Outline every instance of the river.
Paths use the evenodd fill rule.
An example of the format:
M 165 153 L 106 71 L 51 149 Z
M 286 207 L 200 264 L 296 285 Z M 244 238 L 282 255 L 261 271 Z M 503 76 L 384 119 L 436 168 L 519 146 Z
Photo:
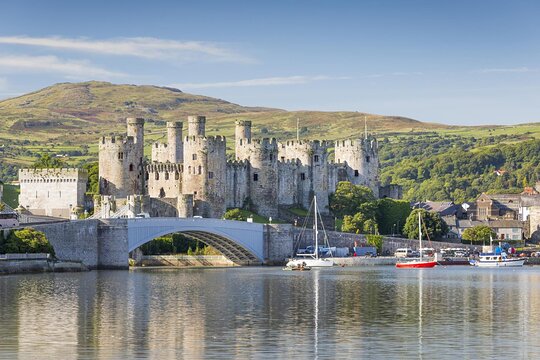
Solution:
M 419 270 L 400 270 L 388 267 L 337 268 L 298 272 L 283 271 L 279 268 L 263 267 L 193 269 L 150 268 L 127 271 L 95 271 L 84 273 L 70 273 L 0 276 L 0 358 L 39 359 L 47 358 L 76 359 L 170 359 L 293 358 L 297 359 L 366 358 L 403 359 L 508 358 L 531 359 L 540 357 L 540 267 L 525 267 L 518 269 L 482 269 L 458 266 Z

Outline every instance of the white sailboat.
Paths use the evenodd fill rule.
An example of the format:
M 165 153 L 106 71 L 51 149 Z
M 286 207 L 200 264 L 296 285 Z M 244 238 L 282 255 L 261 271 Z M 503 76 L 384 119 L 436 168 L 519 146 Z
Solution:
M 314 249 L 313 253 L 307 254 L 296 254 L 301 257 L 291 259 L 286 265 L 289 268 L 302 268 L 309 267 L 307 268 L 318 267 L 332 267 L 334 264 L 333 260 L 328 258 L 321 258 L 319 255 L 318 223 L 318 219 L 320 215 L 317 205 L 317 200 L 315 195 L 313 200 L 314 214 Z

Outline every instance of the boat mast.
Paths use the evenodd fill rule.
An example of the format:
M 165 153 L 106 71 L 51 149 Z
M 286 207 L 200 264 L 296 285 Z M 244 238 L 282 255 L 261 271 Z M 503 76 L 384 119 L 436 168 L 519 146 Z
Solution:
M 418 220 L 419 232 L 419 236 L 420 254 L 420 259 L 422 259 L 422 239 L 421 222 L 421 213 L 419 210 L 418 215 Z
M 317 216 L 317 203 L 316 196 L 314 196 L 314 217 L 315 241 L 315 258 L 318 259 L 318 235 Z

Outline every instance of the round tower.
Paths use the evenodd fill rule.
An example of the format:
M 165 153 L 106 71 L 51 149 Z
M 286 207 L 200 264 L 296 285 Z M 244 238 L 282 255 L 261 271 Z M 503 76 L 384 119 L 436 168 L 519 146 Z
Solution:
M 143 166 L 144 146 L 144 119 L 138 118 L 127 118 L 127 138 L 119 137 L 104 137 L 100 140 L 99 147 L 99 176 L 100 194 L 105 195 L 113 195 L 119 198 L 124 198 L 130 195 L 138 194 L 143 194 L 144 190 L 144 170 Z
M 249 166 L 248 195 L 254 206 L 257 213 L 267 217 L 278 217 L 278 147 L 276 139 L 265 139 L 256 139 L 249 142 L 237 143 L 237 156 L 239 160 L 248 160 Z
M 364 139 L 346 140 L 340 140 L 335 142 L 335 159 L 336 163 L 346 164 L 347 175 L 350 182 L 356 185 L 364 185 L 370 187 L 377 198 L 379 192 L 378 171 L 379 167 L 378 148 L 378 144 L 376 138 L 370 137 Z
M 142 118 L 128 118 L 126 119 L 127 123 L 127 136 L 130 137 L 130 136 L 134 138 L 134 142 L 135 144 L 139 144 L 144 147 L 144 124 L 145 120 Z
M 321 212 L 328 212 L 328 197 L 329 193 L 328 184 L 328 149 L 329 145 L 327 141 L 290 140 L 280 145 L 280 158 L 283 160 L 296 161 L 296 175 L 294 179 L 297 191 L 297 202 L 305 208 L 309 208 L 314 194 L 317 196 L 318 204 Z
M 205 136 L 205 129 L 206 117 L 204 116 L 188 116 L 188 136 Z
M 235 123 L 235 141 L 236 147 L 237 149 L 240 144 L 240 146 L 247 142 L 249 143 L 251 140 L 251 132 L 252 122 L 248 120 L 236 120 Z
M 179 163 L 183 162 L 183 151 L 182 132 L 183 122 L 167 122 L 167 127 L 168 149 L 168 161 L 172 163 Z
M 193 214 L 205 217 L 221 218 L 225 211 L 226 181 L 226 139 L 221 136 L 214 137 L 192 136 L 184 137 L 184 156 L 182 190 L 182 194 L 193 194 L 194 206 Z

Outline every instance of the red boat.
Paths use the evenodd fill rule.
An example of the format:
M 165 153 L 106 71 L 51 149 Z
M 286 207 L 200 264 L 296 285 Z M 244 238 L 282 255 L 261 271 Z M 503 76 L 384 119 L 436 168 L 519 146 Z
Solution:
M 413 260 L 404 262 L 400 262 L 396 263 L 396 267 L 399 268 L 432 268 L 438 264 L 436 261 L 423 260 L 419 259 L 421 260 Z
M 423 259 L 422 243 L 421 218 L 421 214 L 422 213 L 418 212 L 418 222 L 419 236 L 420 254 L 420 258 L 396 263 L 396 268 L 433 268 L 438 264 L 437 261 L 431 260 Z

